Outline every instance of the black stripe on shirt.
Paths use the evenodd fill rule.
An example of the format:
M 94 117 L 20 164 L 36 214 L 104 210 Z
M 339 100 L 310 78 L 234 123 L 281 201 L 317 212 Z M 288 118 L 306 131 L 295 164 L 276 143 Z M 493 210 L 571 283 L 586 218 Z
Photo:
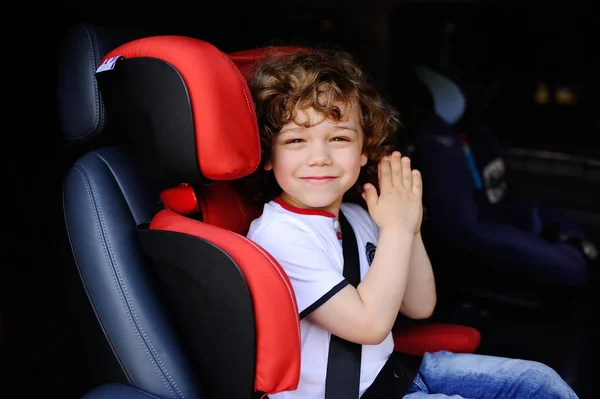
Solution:
M 305 309 L 299 314 L 300 320 L 301 320 L 318 308 L 333 296 L 350 283 L 345 279 L 344 279 L 321 297 L 311 305 Z

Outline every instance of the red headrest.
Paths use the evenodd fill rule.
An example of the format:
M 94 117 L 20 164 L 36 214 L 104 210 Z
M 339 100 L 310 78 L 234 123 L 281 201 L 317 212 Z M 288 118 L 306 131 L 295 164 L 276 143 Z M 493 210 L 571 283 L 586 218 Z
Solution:
M 251 221 L 260 214 L 262 208 L 256 208 L 256 204 L 249 203 L 243 198 L 239 198 L 230 186 L 220 186 L 205 190 L 199 198 L 193 188 L 187 185 L 181 185 L 164 190 L 161 194 L 161 200 L 166 208 L 183 215 L 190 215 L 201 212 L 204 220 L 208 223 L 222 227 L 240 234 L 245 234 Z M 250 49 L 227 54 L 247 80 L 251 76 L 255 61 L 265 55 L 273 52 L 290 54 L 304 49 L 300 47 L 265 47 L 267 48 Z
M 192 174 L 200 174 L 199 180 L 231 180 L 243 177 L 253 172 L 258 166 L 260 159 L 260 148 L 256 117 L 253 102 L 245 79 L 229 57 L 209 43 L 194 38 L 179 36 L 153 36 L 132 41 L 110 51 L 102 60 L 98 75 L 104 71 L 121 68 L 124 73 L 130 72 L 120 83 L 141 79 L 139 75 L 148 75 L 135 89 L 138 93 L 120 93 L 131 96 L 128 102 L 144 102 L 145 120 L 143 124 L 154 131 L 143 133 L 147 135 L 154 134 L 154 149 L 157 153 L 156 162 L 181 175 L 171 177 L 171 185 L 183 182 L 194 183 Z M 186 90 L 178 90 L 174 95 L 165 84 L 162 70 L 174 69 L 183 81 Z M 189 109 L 175 108 L 176 101 L 187 95 L 184 102 L 189 102 Z M 127 115 L 134 119 L 140 111 L 138 107 Z M 189 118 L 192 125 L 189 129 L 177 125 L 185 123 Z M 149 61 L 162 60 L 162 68 L 156 68 L 155 64 Z M 186 112 L 176 118 L 165 114 Z M 123 101 L 119 107 L 136 107 Z M 151 103 L 144 96 L 154 96 Z M 135 65 L 128 60 L 141 60 Z M 127 69 L 119 65 L 129 63 Z M 129 118 L 130 124 L 137 123 Z M 174 99 L 168 95 L 179 97 Z
M 286 54 L 301 51 L 302 47 L 269 47 L 239 51 L 226 55 L 209 43 L 193 38 L 177 36 L 154 36 L 132 41 L 114 49 L 104 57 L 97 75 L 103 89 L 103 95 L 113 96 L 106 102 L 113 107 L 115 116 L 121 115 L 126 118 L 122 124 L 129 132 L 138 137 L 137 152 L 141 152 L 145 162 L 142 168 L 153 179 L 158 181 L 162 191 L 161 198 L 165 207 L 179 214 L 188 215 L 201 211 L 204 221 L 240 233 L 245 232 L 251 220 L 259 214 L 260 209 L 241 198 L 229 187 L 214 187 L 219 190 L 205 191 L 198 199 L 192 186 L 211 180 L 233 180 L 246 176 L 255 170 L 260 160 L 260 146 L 254 107 L 246 80 L 252 72 L 256 59 L 269 53 Z M 235 205 L 223 212 L 224 204 Z M 102 71 L 112 71 L 113 77 L 106 78 L 109 74 Z

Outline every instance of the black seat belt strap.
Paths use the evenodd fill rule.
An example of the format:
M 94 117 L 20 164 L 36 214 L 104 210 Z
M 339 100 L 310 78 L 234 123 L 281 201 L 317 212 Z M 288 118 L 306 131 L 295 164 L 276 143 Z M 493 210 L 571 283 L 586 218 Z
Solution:
M 328 357 L 325 393 L 325 399 L 346 399 L 359 398 L 361 358 L 362 345 L 347 341 L 341 338 L 331 334 Z M 358 247 L 356 237 L 350 224 L 343 214 L 340 209 L 339 220 L 341 229 L 344 263 L 343 275 L 348 282 L 356 288 L 360 281 L 360 268 Z

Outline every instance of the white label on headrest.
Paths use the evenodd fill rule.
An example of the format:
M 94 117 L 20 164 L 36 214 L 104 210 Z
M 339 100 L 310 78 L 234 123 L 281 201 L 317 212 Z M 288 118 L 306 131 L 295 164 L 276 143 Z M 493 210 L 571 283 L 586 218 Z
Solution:
M 97 69 L 96 73 L 97 73 L 113 69 L 115 65 L 117 60 L 123 56 L 118 55 L 120 56 L 117 56 L 111 57 L 105 60 Z

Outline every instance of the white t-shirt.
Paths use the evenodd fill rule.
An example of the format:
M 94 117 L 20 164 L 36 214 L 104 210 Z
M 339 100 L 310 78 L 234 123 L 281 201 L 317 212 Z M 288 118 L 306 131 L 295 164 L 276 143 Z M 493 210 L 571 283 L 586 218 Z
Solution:
M 301 372 L 298 390 L 269 395 L 273 399 L 323 399 L 325 394 L 325 386 L 330 337 L 331 335 L 328 331 L 309 321 L 306 316 L 325 302 L 348 284 L 343 275 L 343 253 L 339 225 L 334 215 L 328 212 L 296 208 L 278 199 L 265 204 L 262 216 L 252 222 L 247 236 L 269 252 L 280 264 L 290 278 L 295 293 L 301 320 Z M 352 227 L 357 239 L 360 263 L 361 281 L 366 275 L 375 252 L 378 236 L 377 226 L 366 211 L 357 204 L 343 203 L 341 209 Z M 380 345 L 362 345 L 360 395 L 370 386 L 393 351 L 393 341 L 391 333 Z

